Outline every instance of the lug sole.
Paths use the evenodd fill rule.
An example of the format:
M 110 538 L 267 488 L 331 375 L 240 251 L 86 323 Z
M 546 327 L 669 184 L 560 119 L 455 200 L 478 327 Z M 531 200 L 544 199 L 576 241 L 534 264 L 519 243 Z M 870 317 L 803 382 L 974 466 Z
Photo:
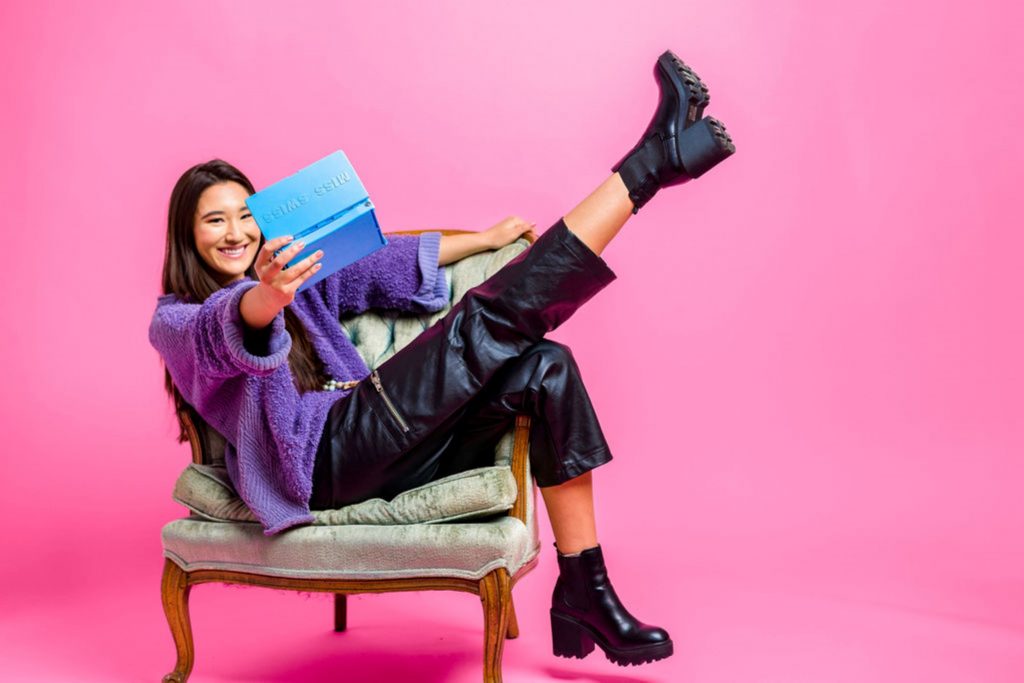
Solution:
M 670 50 L 666 50 L 659 58 L 654 69 L 662 69 L 677 88 L 686 95 L 685 99 L 687 110 L 684 128 L 691 126 L 702 117 L 704 110 L 710 102 L 710 97 L 707 85 L 702 81 L 695 71 Z
M 560 657 L 571 658 L 584 658 L 594 650 L 595 644 L 601 648 L 607 659 L 620 666 L 632 666 L 667 658 L 673 654 L 673 644 L 671 640 L 627 649 L 615 648 L 606 643 L 601 636 L 584 623 L 551 609 L 550 613 L 552 632 L 553 654 Z

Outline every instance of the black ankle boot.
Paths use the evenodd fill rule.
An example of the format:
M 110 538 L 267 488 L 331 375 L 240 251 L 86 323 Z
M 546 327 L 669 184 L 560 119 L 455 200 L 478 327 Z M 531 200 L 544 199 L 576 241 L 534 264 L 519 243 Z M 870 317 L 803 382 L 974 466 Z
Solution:
M 701 118 L 709 99 L 707 88 L 690 68 L 670 51 L 666 51 L 659 58 L 653 70 L 660 90 L 659 104 L 647 128 L 638 142 L 611 170 L 619 173 L 629 191 L 634 215 L 663 187 L 681 184 L 701 175 L 733 153 L 735 148 L 722 123 L 713 117 Z
M 555 544 L 560 573 L 554 588 L 550 613 L 552 632 L 553 651 L 556 656 L 582 658 L 593 650 L 595 643 L 601 647 L 609 660 L 622 666 L 635 665 L 668 657 L 673 653 L 673 645 L 666 630 L 637 621 L 622 605 L 609 580 L 600 545 L 570 556 L 562 555 Z

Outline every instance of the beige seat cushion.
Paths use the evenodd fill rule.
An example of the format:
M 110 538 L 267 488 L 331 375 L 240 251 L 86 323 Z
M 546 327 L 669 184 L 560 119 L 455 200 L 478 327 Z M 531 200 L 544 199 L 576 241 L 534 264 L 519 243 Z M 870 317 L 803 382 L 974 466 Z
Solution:
M 185 570 L 218 569 L 284 577 L 354 579 L 396 578 L 432 576 L 454 577 L 477 580 L 498 567 L 505 567 L 512 575 L 540 552 L 535 517 L 526 526 L 518 519 L 506 515 L 495 520 L 449 524 L 364 525 L 300 526 L 274 537 L 266 537 L 258 523 L 222 523 L 193 519 L 180 519 L 167 523 L 162 530 L 163 554 Z
M 505 511 L 465 520 L 428 524 L 313 524 L 294 527 L 270 538 L 257 521 L 217 522 L 194 517 L 173 520 L 162 528 L 163 555 L 187 571 L 198 569 L 220 569 L 283 577 L 352 579 L 403 578 L 430 576 L 479 579 L 495 568 L 504 567 L 513 574 L 535 558 L 540 550 L 538 519 L 536 513 L 537 487 L 531 484 L 525 492 L 525 524 Z M 508 469 L 513 440 L 510 432 L 498 445 L 495 467 Z M 527 481 L 533 482 L 528 459 L 525 463 Z
M 193 517 L 174 520 L 165 524 L 161 533 L 165 555 L 186 571 L 197 569 L 223 569 L 283 577 L 335 579 L 407 579 L 417 577 L 448 577 L 477 580 L 493 569 L 503 567 L 514 573 L 540 553 L 540 532 L 537 515 L 537 485 L 531 485 L 524 491 L 526 524 L 504 512 L 482 516 L 470 520 L 431 524 L 311 524 L 293 527 L 273 537 L 266 537 L 258 521 L 235 521 L 228 523 Z M 495 469 L 504 469 L 508 474 L 513 441 L 511 431 L 498 444 Z M 531 480 L 528 459 L 525 463 L 527 481 Z
M 369 525 L 435 523 L 487 515 L 512 509 L 516 496 L 516 484 L 510 468 L 503 466 L 490 466 L 453 474 L 400 493 L 390 501 L 374 498 L 336 509 L 311 511 L 317 525 L 364 524 Z M 224 467 L 193 464 L 187 466 L 177 480 L 172 497 L 202 519 L 218 522 L 257 522 L 256 518 L 234 490 Z

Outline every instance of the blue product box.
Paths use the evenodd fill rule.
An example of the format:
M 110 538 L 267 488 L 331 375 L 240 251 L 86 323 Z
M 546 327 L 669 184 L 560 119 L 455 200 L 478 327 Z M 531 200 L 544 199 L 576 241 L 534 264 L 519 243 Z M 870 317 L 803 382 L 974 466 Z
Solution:
M 275 253 L 287 248 L 295 241 L 303 240 L 307 245 L 289 261 L 285 268 L 322 249 L 321 268 L 298 288 L 299 293 L 326 277 L 387 244 L 378 222 L 373 204 L 345 154 L 338 150 L 285 178 L 248 197 L 246 203 L 266 240 L 290 234 L 295 238 Z

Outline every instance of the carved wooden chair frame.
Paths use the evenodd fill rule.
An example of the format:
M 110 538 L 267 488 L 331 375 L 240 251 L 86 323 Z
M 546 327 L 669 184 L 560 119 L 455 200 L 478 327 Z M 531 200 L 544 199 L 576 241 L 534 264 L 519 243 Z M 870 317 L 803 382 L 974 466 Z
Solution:
M 351 594 L 432 590 L 452 590 L 472 593 L 480 596 L 484 614 L 483 683 L 502 683 L 501 666 L 504 639 L 517 638 L 519 631 L 511 591 L 516 582 L 536 566 L 538 558 L 534 557 L 511 576 L 503 566 L 495 569 L 478 580 L 449 577 L 432 577 L 389 579 L 328 579 L 283 577 L 220 569 L 200 569 L 185 571 L 169 558 L 165 558 L 161 587 L 163 608 L 176 646 L 177 658 L 174 670 L 163 677 L 164 683 L 186 683 L 194 664 L 194 647 L 189 611 L 189 595 L 192 585 L 212 582 L 266 587 L 307 592 L 329 592 L 334 594 L 334 632 L 346 631 L 347 625 L 347 596 Z M 510 465 L 519 492 L 508 514 L 526 524 L 526 497 L 532 494 L 532 481 L 527 478 L 530 420 L 529 415 L 516 415 L 513 430 L 513 448 Z M 215 459 L 212 452 L 223 439 L 188 405 L 179 413 L 189 438 L 193 463 L 212 464 Z M 404 230 L 386 234 L 418 234 L 424 232 L 441 232 L 446 235 L 472 232 L 464 230 Z M 533 242 L 533 238 L 523 235 L 524 239 Z

